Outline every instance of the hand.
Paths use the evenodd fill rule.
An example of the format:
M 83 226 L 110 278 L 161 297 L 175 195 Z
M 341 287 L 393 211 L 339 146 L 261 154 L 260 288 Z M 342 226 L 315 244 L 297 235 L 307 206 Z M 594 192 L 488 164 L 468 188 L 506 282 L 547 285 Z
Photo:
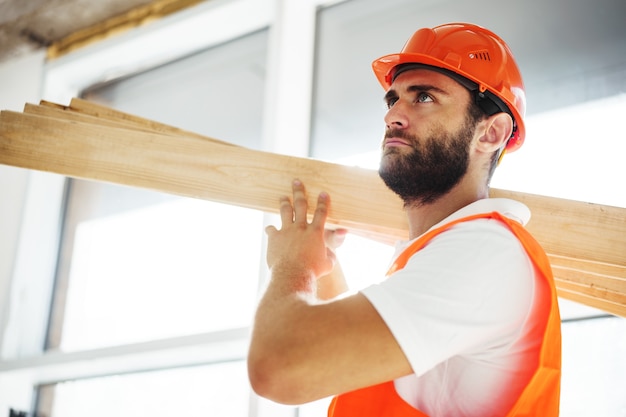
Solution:
M 342 268 L 338 260 L 335 260 L 335 264 L 333 270 L 328 274 L 318 278 L 316 295 L 319 300 L 330 300 L 349 290 Z M 347 229 L 326 229 L 324 235 L 325 242 L 328 250 L 335 254 L 336 249 L 343 244 L 347 233 Z
M 334 253 L 336 253 L 336 249 L 342 245 L 345 240 L 347 232 L 347 229 L 342 228 L 334 229 L 330 229 L 326 228 L 324 235 L 324 238 L 327 248 L 331 250 Z
M 268 236 L 267 262 L 270 269 L 282 271 L 280 275 L 295 278 L 302 277 L 303 273 L 308 278 L 318 278 L 331 272 L 336 259 L 334 254 L 330 247 L 338 247 L 341 243 L 340 233 L 325 232 L 325 223 L 328 213 L 330 198 L 327 193 L 320 193 L 312 221 L 309 224 L 307 216 L 308 205 L 304 186 L 299 180 L 295 180 L 292 185 L 293 193 L 293 204 L 287 196 L 280 199 L 281 230 L 277 230 L 275 226 L 269 226 L 265 229 Z M 326 238 L 330 244 L 327 248 Z

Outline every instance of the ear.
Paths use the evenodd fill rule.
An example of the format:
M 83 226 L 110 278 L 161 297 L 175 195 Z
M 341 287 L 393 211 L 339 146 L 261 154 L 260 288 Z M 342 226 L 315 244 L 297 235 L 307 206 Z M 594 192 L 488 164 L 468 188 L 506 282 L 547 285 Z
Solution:
M 479 137 L 477 148 L 482 152 L 492 153 L 504 146 L 512 134 L 513 128 L 513 121 L 510 115 L 502 112 L 492 115 L 485 120 L 485 129 L 481 137 Z

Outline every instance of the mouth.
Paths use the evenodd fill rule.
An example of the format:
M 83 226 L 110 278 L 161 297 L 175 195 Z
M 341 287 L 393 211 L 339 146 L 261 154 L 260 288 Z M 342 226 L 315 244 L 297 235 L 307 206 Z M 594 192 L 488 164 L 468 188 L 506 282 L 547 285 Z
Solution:
M 407 133 L 398 129 L 388 128 L 385 133 L 383 143 L 382 145 L 383 149 L 409 147 L 413 147 L 413 138 L 407 137 Z
M 412 146 L 410 142 L 404 139 L 392 137 L 388 137 L 390 138 L 385 138 L 383 145 L 383 148 L 396 147 L 410 147 Z

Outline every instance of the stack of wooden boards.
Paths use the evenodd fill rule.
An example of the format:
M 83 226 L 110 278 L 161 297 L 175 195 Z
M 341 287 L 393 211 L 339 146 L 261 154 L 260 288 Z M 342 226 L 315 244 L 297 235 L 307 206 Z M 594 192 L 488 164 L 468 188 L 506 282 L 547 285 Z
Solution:
M 30 169 L 55 173 L 70 177 L 121 184 L 250 208 L 272 213 L 278 213 L 278 197 L 290 194 L 291 179 L 298 178 L 305 182 L 313 207 L 315 198 L 322 189 L 331 194 L 330 224 L 348 228 L 354 233 L 389 242 L 407 237 L 407 224 L 400 199 L 385 187 L 375 171 L 289 156 L 247 149 L 132 115 L 80 99 L 73 99 L 68 106 L 43 101 L 38 105 L 26 104 L 23 112 L 1 111 L 0 116 L 0 163 Z M 595 307 L 626 318 L 626 209 L 509 191 L 492 189 L 492 196 L 512 198 L 528 205 L 533 213 L 529 229 L 548 253 L 555 275 L 558 292 L 561 297 Z

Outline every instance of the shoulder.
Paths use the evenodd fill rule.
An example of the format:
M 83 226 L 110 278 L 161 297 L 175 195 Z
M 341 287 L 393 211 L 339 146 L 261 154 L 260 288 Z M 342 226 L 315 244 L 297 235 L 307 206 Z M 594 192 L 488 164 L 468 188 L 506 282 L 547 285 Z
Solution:
M 458 219 L 469 216 L 487 213 L 496 212 L 523 225 L 527 224 L 531 217 L 530 209 L 524 204 L 518 201 L 506 198 L 488 198 L 478 200 L 462 208 L 449 216 L 439 224 L 443 224 Z
M 385 317 L 392 321 L 391 317 L 411 317 L 414 325 L 429 318 L 434 319 L 440 329 L 444 323 L 472 322 L 477 323 L 489 323 L 493 317 L 498 317 L 499 324 L 507 326 L 513 323 L 520 323 L 527 314 L 531 305 L 535 282 L 535 269 L 522 244 L 506 225 L 497 219 L 481 218 L 458 223 L 433 237 L 423 248 L 412 254 L 403 269 L 396 271 L 380 284 L 364 289 L 363 293 Z
M 510 223 L 517 223 L 523 227 L 530 218 L 530 210 L 522 203 L 510 199 L 499 198 L 479 200 L 460 209 L 433 226 L 421 236 L 411 241 L 401 242 L 397 245 L 394 259 L 400 256 L 405 260 L 419 252 L 424 262 L 430 259 L 435 262 L 441 261 L 435 256 L 439 254 L 458 264 L 459 258 L 449 258 L 459 251 L 460 255 L 471 253 L 479 260 L 483 257 L 491 257 L 496 252 L 500 258 L 512 255 L 520 256 L 525 254 L 519 239 L 510 229 Z M 501 248 L 500 252 L 495 250 Z
M 401 255 L 410 259 L 405 268 L 411 269 L 420 264 L 424 265 L 435 264 L 439 269 L 472 267 L 481 270 L 481 264 L 487 263 L 500 262 L 514 266 L 521 262 L 527 263 L 529 259 L 519 239 L 504 222 L 497 218 L 490 217 L 485 213 L 485 217 L 467 216 L 461 216 L 435 226 L 423 236 L 411 241 L 405 242 L 397 245 L 394 259 Z
M 534 273 L 532 262 L 517 237 L 501 222 L 495 219 L 482 218 L 466 222 L 458 223 L 433 237 L 423 248 L 411 255 L 405 267 L 387 278 L 388 285 L 404 285 L 415 286 L 432 285 L 452 293 L 459 289 L 464 289 L 461 294 L 470 295 L 476 292 L 484 293 L 486 288 L 501 291 L 520 285 L 527 285 Z M 397 280 L 401 281 L 393 284 Z

